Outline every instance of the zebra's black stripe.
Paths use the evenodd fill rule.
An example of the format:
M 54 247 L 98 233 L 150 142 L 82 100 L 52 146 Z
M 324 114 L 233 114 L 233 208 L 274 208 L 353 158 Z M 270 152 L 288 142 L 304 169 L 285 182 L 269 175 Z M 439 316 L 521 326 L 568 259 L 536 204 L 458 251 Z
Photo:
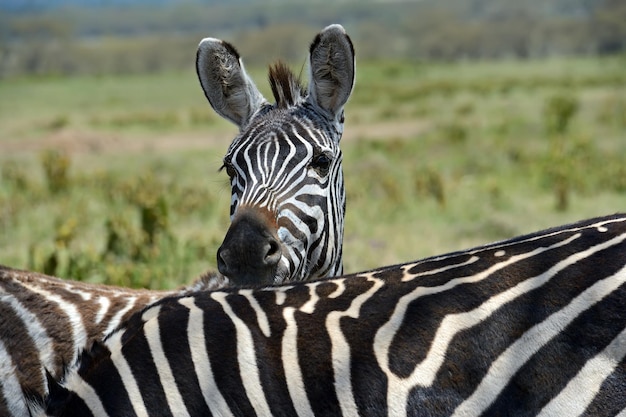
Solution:
M 626 415 L 626 310 L 626 215 L 615 215 L 581 222 L 465 251 L 333 279 L 254 289 L 231 289 L 163 299 L 139 314 L 97 348 L 108 353 L 97 355 L 99 361 L 71 369 L 50 401 L 46 412 L 51 416 L 73 416 L 73 402 L 87 402 L 94 415 L 120 415 L 167 404 L 173 415 L 207 415 L 206 406 L 214 416 L 274 415 L 523 416 Z M 100 376 L 120 350 L 126 367 L 117 367 L 125 386 L 151 386 L 157 379 L 165 392 L 144 388 L 131 407 L 104 394 L 111 388 Z M 106 406 L 108 414 L 97 412 Z M 138 341 L 149 340 L 148 347 Z

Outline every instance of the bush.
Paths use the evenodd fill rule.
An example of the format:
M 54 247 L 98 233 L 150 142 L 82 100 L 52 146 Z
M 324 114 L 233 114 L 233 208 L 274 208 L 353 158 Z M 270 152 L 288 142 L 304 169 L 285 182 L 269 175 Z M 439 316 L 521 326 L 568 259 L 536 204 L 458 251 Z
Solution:
M 49 191 L 54 194 L 66 190 L 69 185 L 69 177 L 68 173 L 70 165 L 70 160 L 69 156 L 59 151 L 53 150 L 46 150 L 41 154 L 40 158 L 48 186 Z
M 564 134 L 567 130 L 572 118 L 578 109 L 578 100 L 573 95 L 556 95 L 549 98 L 545 103 L 543 112 L 544 124 L 547 133 L 551 135 L 560 134 Z

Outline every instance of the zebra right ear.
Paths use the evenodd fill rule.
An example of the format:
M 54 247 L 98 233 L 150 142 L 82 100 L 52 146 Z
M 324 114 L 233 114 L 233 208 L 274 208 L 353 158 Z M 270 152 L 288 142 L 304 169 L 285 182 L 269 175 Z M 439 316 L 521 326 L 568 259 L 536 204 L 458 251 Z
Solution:
M 317 35 L 310 46 L 309 57 L 310 72 L 309 99 L 319 107 L 326 111 L 339 123 L 343 123 L 343 107 L 351 94 L 355 79 L 355 54 L 353 44 L 343 27 L 337 23 L 327 27 Z
M 241 129 L 245 126 L 252 116 L 263 104 L 267 102 L 247 74 L 238 53 L 234 47 L 225 41 L 213 38 L 205 38 L 199 43 L 196 59 L 196 69 L 199 80 L 206 97 L 215 111 L 223 117 L 233 122 Z

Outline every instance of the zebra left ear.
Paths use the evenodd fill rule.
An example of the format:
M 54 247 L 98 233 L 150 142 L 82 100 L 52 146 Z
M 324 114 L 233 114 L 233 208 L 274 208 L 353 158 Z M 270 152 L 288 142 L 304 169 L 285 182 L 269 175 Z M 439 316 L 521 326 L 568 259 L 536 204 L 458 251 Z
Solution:
M 214 38 L 205 38 L 199 43 L 196 60 L 196 66 L 197 74 L 203 90 L 210 104 L 217 113 L 236 124 L 241 129 L 245 126 L 252 116 L 266 101 L 244 69 L 243 63 L 237 51 L 230 43 Z
M 344 29 L 341 25 L 335 24 L 327 27 L 315 37 L 310 47 L 309 61 L 310 67 L 309 100 L 316 104 L 321 108 L 329 112 L 331 117 L 341 124 L 343 120 L 343 107 L 351 94 L 355 78 L 355 54 L 352 42 Z
M 49 416 L 46 412 L 46 398 L 34 389 L 26 387 L 27 388 L 23 388 L 23 393 L 29 415 L 31 417 L 38 417 Z M 46 368 L 46 378 L 49 374 Z M 49 386 L 49 380 L 48 383 Z
M 65 405 L 71 395 L 70 391 L 63 387 L 51 374 L 46 368 L 45 373 L 48 390 L 47 398 L 36 400 L 32 399 L 29 405 L 31 414 L 33 417 L 42 415 L 49 416 L 55 416 L 61 414 L 65 407 Z

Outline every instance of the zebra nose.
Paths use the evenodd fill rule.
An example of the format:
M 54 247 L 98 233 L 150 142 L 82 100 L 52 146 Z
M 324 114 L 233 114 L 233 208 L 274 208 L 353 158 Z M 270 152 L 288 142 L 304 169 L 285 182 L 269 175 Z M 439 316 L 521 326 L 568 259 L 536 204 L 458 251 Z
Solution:
M 282 255 L 282 251 L 279 242 L 274 238 L 270 236 L 266 243 L 266 248 L 265 255 L 263 261 L 265 265 L 273 267 L 277 265 Z
M 258 249 L 253 245 L 246 245 L 242 248 L 234 248 L 233 245 L 222 245 L 218 250 L 218 266 L 221 272 L 226 275 L 226 271 L 241 269 L 246 266 L 262 268 L 267 267 L 273 267 L 277 265 L 282 254 L 278 241 L 272 237 L 268 237 L 266 241 L 262 241 L 258 242 Z
M 268 284 L 273 282 L 276 275 L 277 266 L 282 256 L 282 251 L 280 243 L 268 225 L 265 218 L 250 210 L 246 210 L 234 219 L 217 253 L 217 262 L 219 271 L 237 285 L 262 284 Z

